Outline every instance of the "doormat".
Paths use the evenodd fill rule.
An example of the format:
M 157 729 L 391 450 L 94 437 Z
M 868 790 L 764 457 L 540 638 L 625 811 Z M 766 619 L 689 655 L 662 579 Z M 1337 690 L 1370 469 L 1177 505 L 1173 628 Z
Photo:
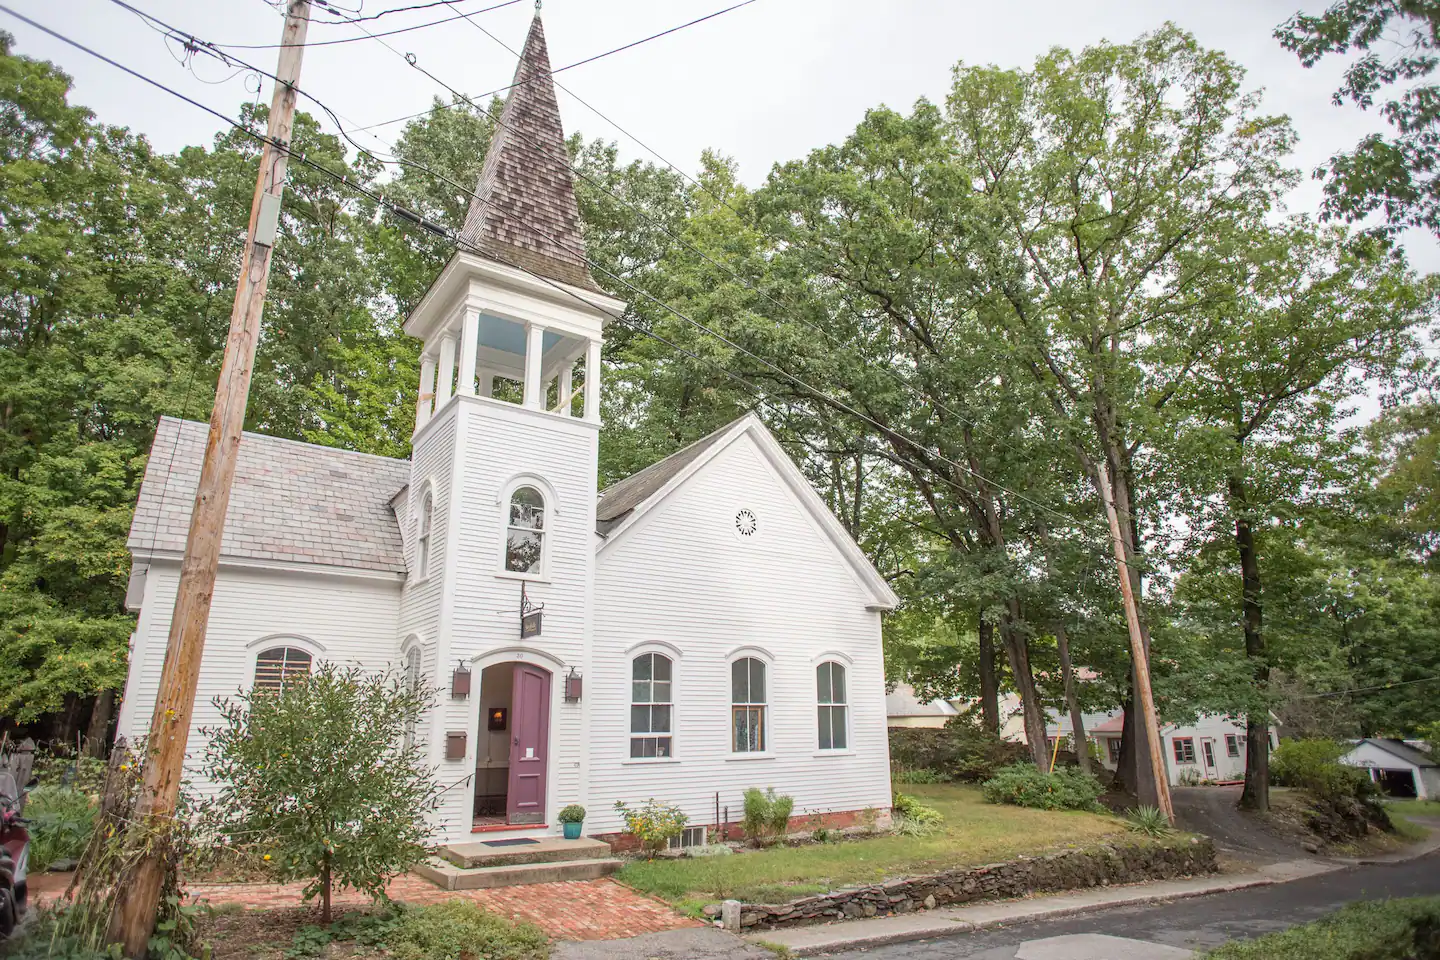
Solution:
M 495 847 L 501 847 L 536 844 L 540 841 L 530 838 L 510 838 L 505 839 L 486 841 L 481 841 L 484 845 Z

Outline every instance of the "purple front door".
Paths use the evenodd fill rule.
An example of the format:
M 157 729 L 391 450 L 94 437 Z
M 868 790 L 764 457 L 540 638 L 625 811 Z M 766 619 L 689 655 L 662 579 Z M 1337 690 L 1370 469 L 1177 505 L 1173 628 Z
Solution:
M 541 824 L 545 822 L 549 711 L 551 674 L 541 668 L 517 663 L 514 668 L 511 707 L 512 740 L 509 763 L 508 820 L 510 824 Z

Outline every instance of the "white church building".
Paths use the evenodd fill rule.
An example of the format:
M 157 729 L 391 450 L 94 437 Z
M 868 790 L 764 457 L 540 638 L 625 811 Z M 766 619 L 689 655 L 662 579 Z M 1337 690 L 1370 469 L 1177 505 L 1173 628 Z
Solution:
M 795 812 L 838 825 L 889 813 L 890 789 L 880 618 L 897 597 L 757 417 L 747 416 L 597 494 L 602 339 L 625 305 L 600 290 L 589 273 L 542 27 L 537 15 L 463 229 L 467 250 L 454 254 L 404 326 L 420 344 L 421 378 L 411 460 L 398 460 L 247 433 L 242 439 L 202 662 L 186 767 L 193 790 L 204 792 L 202 728 L 219 722 L 213 700 L 258 686 L 276 687 L 322 660 L 407 672 L 435 686 L 438 699 L 417 736 L 445 790 L 433 837 L 448 844 L 493 831 L 521 837 L 558 833 L 557 812 L 571 802 L 586 806 L 585 834 L 606 837 L 623 829 L 613 803 L 657 800 L 680 805 L 694 826 L 715 826 L 719 809 L 737 821 L 744 789 L 770 786 L 795 797 Z M 155 701 L 208 426 L 166 417 L 158 426 L 128 542 L 133 564 L 127 603 L 138 615 L 118 731 L 131 739 L 146 735 Z

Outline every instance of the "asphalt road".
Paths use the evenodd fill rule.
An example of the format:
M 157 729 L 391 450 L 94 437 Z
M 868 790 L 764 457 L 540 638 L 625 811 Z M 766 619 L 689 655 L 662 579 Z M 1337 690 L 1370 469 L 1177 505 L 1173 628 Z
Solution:
M 1352 901 L 1440 894 L 1440 852 L 1404 863 L 1355 867 L 1298 881 L 1152 905 L 1125 907 L 947 937 L 834 954 L 828 956 L 874 960 L 942 960 L 1013 957 L 1015 948 L 1027 941 L 1073 934 L 1104 934 L 1195 950 L 1210 948 L 1233 939 L 1248 939 L 1318 918 Z

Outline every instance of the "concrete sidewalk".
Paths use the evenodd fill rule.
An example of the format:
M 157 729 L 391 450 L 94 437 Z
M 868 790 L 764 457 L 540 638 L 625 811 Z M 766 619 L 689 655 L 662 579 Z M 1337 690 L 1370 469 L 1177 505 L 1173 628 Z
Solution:
M 1312 860 L 1296 860 L 1268 865 L 1246 874 L 1083 890 L 1030 899 L 991 902 L 957 907 L 943 907 L 918 913 L 757 932 L 746 937 L 753 943 L 783 946 L 799 957 L 949 935 L 1012 923 L 1059 917 L 1101 908 L 1141 904 L 1187 898 L 1285 882 L 1340 870 L 1344 865 Z

